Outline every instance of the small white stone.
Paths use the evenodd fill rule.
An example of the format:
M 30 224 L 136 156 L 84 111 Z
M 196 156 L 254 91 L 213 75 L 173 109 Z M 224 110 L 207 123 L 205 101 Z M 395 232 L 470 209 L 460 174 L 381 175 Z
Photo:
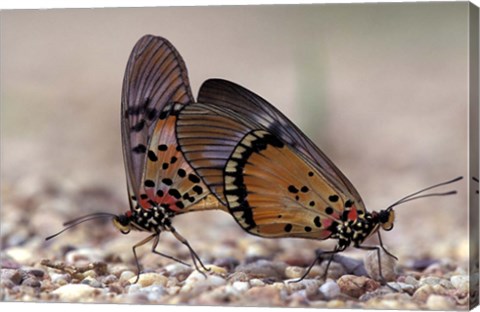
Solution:
M 455 303 L 449 298 L 444 296 L 432 294 L 428 298 L 426 304 L 427 308 L 433 310 L 450 310 L 454 308 L 455 307 Z
M 265 286 L 265 284 L 262 280 L 257 278 L 254 278 L 249 281 L 249 282 L 252 287 L 256 287 Z
M 239 292 L 242 293 L 248 290 L 250 287 L 249 283 L 247 282 L 235 281 L 232 285 L 233 288 Z
M 65 255 L 65 259 L 66 263 L 70 264 L 74 264 L 79 261 L 96 262 L 98 262 L 103 261 L 105 254 L 101 249 L 82 248 L 80 249 L 72 250 Z
M 285 276 L 290 279 L 297 279 L 303 276 L 305 272 L 305 269 L 301 267 L 295 266 L 289 266 L 285 268 Z
M 455 275 L 450 278 L 450 281 L 455 288 L 461 291 L 469 292 L 469 276 L 467 275 Z
M 5 252 L 5 254 L 17 262 L 23 264 L 29 264 L 29 262 L 31 262 L 34 257 L 32 253 L 29 249 L 21 247 L 9 247 Z
M 322 286 L 320 286 L 319 290 L 326 298 L 331 299 L 341 294 L 340 288 L 337 283 L 331 280 L 327 280 Z
M 224 285 L 226 284 L 226 280 L 220 276 L 214 275 L 207 275 L 206 277 L 197 271 L 193 271 L 187 278 L 183 286 L 180 291 L 182 293 L 188 293 L 190 292 L 199 293 L 208 288 L 213 288 Z
M 125 281 L 129 280 L 133 277 L 136 277 L 136 274 L 134 272 L 127 270 L 125 271 L 124 271 L 120 274 L 119 281 Z
M 170 264 L 164 267 L 169 276 L 174 276 L 183 273 L 187 273 L 192 271 L 193 269 L 180 263 L 172 263 L 174 264 Z
M 56 289 L 52 293 L 59 296 L 59 300 L 68 302 L 77 301 L 93 301 L 93 295 L 98 292 L 101 292 L 102 290 L 94 288 L 90 286 L 83 284 L 67 284 Z

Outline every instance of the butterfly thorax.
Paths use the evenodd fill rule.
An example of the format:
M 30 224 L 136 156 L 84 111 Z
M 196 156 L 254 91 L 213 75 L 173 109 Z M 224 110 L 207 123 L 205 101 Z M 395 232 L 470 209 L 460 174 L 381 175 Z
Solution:
M 387 231 L 393 229 L 394 213 L 392 210 L 383 210 L 379 212 L 375 211 L 371 213 L 366 211 L 357 211 L 358 215 L 355 219 L 345 218 L 343 222 L 339 222 L 335 224 L 335 227 L 331 228 L 333 233 L 331 237 L 332 238 L 338 239 L 338 243 L 337 247 L 340 252 L 352 244 L 356 247 L 359 247 L 366 239 L 379 230 L 380 227 Z
M 122 233 L 127 234 L 132 230 L 154 232 L 159 233 L 167 227 L 171 226 L 171 219 L 175 213 L 161 206 L 156 206 L 149 209 L 143 209 L 137 205 L 136 209 L 130 210 L 123 214 L 118 216 L 113 220 L 114 224 Z

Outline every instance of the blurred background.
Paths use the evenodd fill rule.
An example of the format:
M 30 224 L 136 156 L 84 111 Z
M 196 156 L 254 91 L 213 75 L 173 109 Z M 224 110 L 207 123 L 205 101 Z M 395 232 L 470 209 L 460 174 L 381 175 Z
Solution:
M 162 35 L 174 44 L 187 64 L 194 95 L 204 80 L 215 77 L 227 79 L 242 85 L 266 99 L 287 115 L 324 151 L 352 182 L 363 197 L 369 211 L 382 209 L 402 197 L 417 190 L 467 173 L 468 67 L 468 2 L 456 3 L 338 4 L 212 7 L 26 10 L 2 12 L 0 33 L 1 81 L 1 232 L 3 249 L 21 259 L 39 261 L 41 257 L 51 257 L 52 246 L 45 244 L 44 237 L 60 229 L 63 221 L 94 211 L 123 212 L 128 208 L 120 131 L 120 95 L 126 62 L 135 43 L 144 34 Z M 459 190 L 459 195 L 418 200 L 398 207 L 395 229 L 383 235 L 383 240 L 402 262 L 412 258 L 443 257 L 466 262 L 468 255 L 467 202 L 466 184 L 464 180 L 447 188 Z M 287 253 L 295 252 L 311 259 L 314 247 L 330 248 L 328 243 L 289 239 L 265 240 L 244 234 L 229 215 L 219 211 L 179 216 L 173 223 L 200 253 L 211 245 L 243 239 L 248 250 L 259 244 Z M 108 243 L 106 249 L 117 244 L 124 257 L 131 257 L 130 247 L 145 234 L 105 236 L 116 231 L 108 224 L 90 223 L 63 235 L 50 244 L 84 246 Z M 168 244 L 172 238 L 165 234 L 162 243 Z

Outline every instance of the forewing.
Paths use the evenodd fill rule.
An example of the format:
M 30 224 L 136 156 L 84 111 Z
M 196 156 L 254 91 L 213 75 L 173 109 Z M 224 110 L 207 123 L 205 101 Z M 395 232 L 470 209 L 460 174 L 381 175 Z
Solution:
M 149 147 L 152 134 L 157 125 L 161 113 L 168 103 L 178 103 L 182 105 L 194 102 L 189 85 L 186 67 L 181 57 L 172 44 L 163 38 L 150 35 L 146 35 L 137 42 L 132 51 L 125 72 L 122 94 L 122 131 L 123 151 L 127 174 L 129 192 L 138 198 L 146 159 L 146 151 Z
M 190 210 L 205 208 L 204 204 L 198 207 L 192 206 L 209 194 L 208 188 L 185 160 L 182 153 L 178 147 L 175 134 L 176 113 L 171 110 L 170 114 L 162 114 L 151 137 L 149 147 L 143 152 L 146 156 L 145 170 L 142 178 L 142 182 L 139 188 L 139 197 L 133 197 L 143 209 L 148 209 L 155 206 L 161 206 L 177 213 L 181 213 Z M 173 106 L 180 107 L 179 103 Z

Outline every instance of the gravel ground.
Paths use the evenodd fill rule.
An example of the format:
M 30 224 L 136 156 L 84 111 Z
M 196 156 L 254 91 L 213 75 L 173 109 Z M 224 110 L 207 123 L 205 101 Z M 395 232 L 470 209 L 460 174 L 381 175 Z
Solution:
M 60 210 L 88 204 L 118 205 L 122 200 L 106 190 L 74 189 L 67 190 L 58 182 L 29 180 L 31 194 L 13 195 L 4 184 L 3 194 L 7 199 L 2 220 L 2 239 L 1 300 L 6 301 L 84 302 L 109 303 L 216 305 L 339 308 L 459 310 L 468 308 L 469 294 L 469 279 L 465 262 L 446 257 L 414 259 L 405 254 L 397 254 L 400 260 L 397 264 L 383 254 L 382 267 L 390 287 L 384 286 L 363 274 L 375 276 L 376 254 L 353 250 L 336 256 L 330 267 L 326 281 L 321 279 L 327 262 L 314 266 L 307 278 L 299 282 L 291 282 L 303 275 L 319 243 L 289 239 L 275 240 L 259 239 L 243 233 L 228 221 L 229 216 L 220 212 L 190 213 L 196 222 L 190 225 L 188 238 L 197 233 L 190 241 L 210 270 L 205 276 L 192 268 L 158 256 L 149 252 L 149 247 L 139 248 L 139 259 L 144 271 L 136 282 L 136 267 L 130 248 L 146 234 L 138 233 L 126 236 L 117 233 L 109 221 L 94 221 L 79 226 L 46 243 L 44 233 L 52 233 L 59 229 L 62 219 Z M 189 252 L 166 232 L 161 239 L 161 250 L 190 263 Z M 179 231 L 193 220 L 185 215 L 177 218 Z M 204 229 L 208 219 L 219 218 L 220 222 L 210 232 Z M 223 234 L 220 238 L 217 234 L 220 230 Z M 53 208 L 46 211 L 45 206 Z
M 326 281 L 321 279 L 326 263 L 315 266 L 308 277 L 299 283 L 288 283 L 304 273 L 318 249 L 332 250 L 334 242 L 293 239 L 264 239 L 245 234 L 228 214 L 218 211 L 186 214 L 175 218 L 173 223 L 211 269 L 206 278 L 196 270 L 151 253 L 148 245 L 137 250 L 143 272 L 137 284 L 132 246 L 146 237 L 146 233 L 119 234 L 109 220 L 87 222 L 47 242 L 44 238 L 62 229 L 62 222 L 99 210 L 118 214 L 128 209 L 120 133 L 120 98 L 123 75 L 128 56 L 137 39 L 148 33 L 167 37 L 179 50 L 188 66 L 194 95 L 205 78 L 221 77 L 240 83 L 270 101 L 307 133 L 357 187 L 370 211 L 382 209 L 401 197 L 429 185 L 466 174 L 468 167 L 468 105 L 466 9 L 461 3 L 437 4 L 289 6 L 67 10 L 30 10 L 2 12 L 1 43 L 2 64 L 1 149 L 1 277 L 0 300 L 5 301 L 80 302 L 340 308 L 467 310 L 469 300 L 478 299 L 478 291 L 469 299 L 468 289 L 479 280 L 468 279 L 469 244 L 467 183 L 465 179 L 448 189 L 457 189 L 459 195 L 415 201 L 396 208 L 395 228 L 381 237 L 389 250 L 400 259 L 394 264 L 385 256 L 382 266 L 396 292 L 361 274 L 369 271 L 374 277 L 375 257 L 363 250 L 348 249 L 331 264 Z M 192 264 L 188 250 L 168 233 L 162 233 L 158 250 Z

